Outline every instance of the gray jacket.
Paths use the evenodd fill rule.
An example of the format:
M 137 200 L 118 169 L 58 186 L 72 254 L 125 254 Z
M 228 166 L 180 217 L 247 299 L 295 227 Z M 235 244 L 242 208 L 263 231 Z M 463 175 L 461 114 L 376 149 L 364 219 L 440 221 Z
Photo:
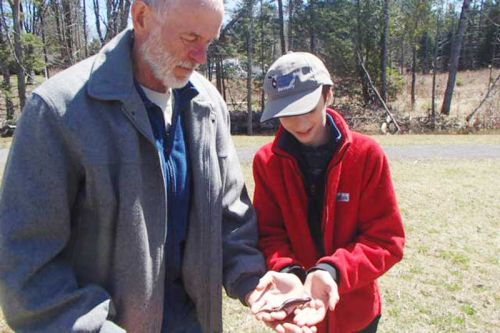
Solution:
M 132 30 L 120 34 L 96 55 L 55 76 L 36 89 L 20 119 L 7 163 L 0 195 L 0 297 L 6 319 L 13 329 L 26 332 L 107 331 L 153 332 L 160 332 L 163 312 L 165 271 L 164 267 L 166 232 L 166 199 L 162 169 L 146 110 L 134 86 L 131 56 Z M 200 93 L 192 101 L 186 117 L 186 130 L 193 184 L 190 215 L 183 265 L 183 279 L 186 290 L 196 305 L 198 317 L 205 332 L 222 332 L 222 284 L 229 296 L 241 298 L 254 287 L 265 269 L 264 259 L 256 247 L 257 235 L 255 215 L 244 186 L 243 178 L 229 131 L 229 116 L 224 102 L 214 87 L 196 72 L 191 81 Z

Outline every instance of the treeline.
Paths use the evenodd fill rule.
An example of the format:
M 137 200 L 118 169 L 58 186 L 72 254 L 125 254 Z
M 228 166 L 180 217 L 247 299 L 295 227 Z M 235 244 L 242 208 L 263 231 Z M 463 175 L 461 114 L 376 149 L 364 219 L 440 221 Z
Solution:
M 13 118 L 15 113 L 23 108 L 26 98 L 26 84 L 32 84 L 36 75 L 44 75 L 47 79 L 54 72 L 61 70 L 95 53 L 108 41 L 127 26 L 128 18 L 131 4 L 131 0 L 2 0 L 0 11 L 0 65 L 3 79 L 1 84 L 5 119 L 9 120 Z M 12 92 L 11 75 L 15 75 L 17 79 L 17 97 Z
M 449 113 L 457 70 L 475 69 L 500 66 L 500 0 L 435 0 L 431 1 L 417 0 L 275 0 L 244 0 L 240 1 L 226 1 L 227 17 L 219 40 L 210 47 L 208 64 L 203 68 L 227 100 L 232 102 L 236 82 L 240 82 L 239 90 L 247 90 L 245 104 L 249 116 L 248 123 L 252 124 L 252 109 L 264 102 L 260 88 L 264 74 L 269 66 L 278 56 L 291 50 L 310 51 L 322 57 L 333 75 L 343 81 L 338 91 L 361 100 L 366 104 L 383 104 L 396 96 L 403 87 L 403 75 L 412 74 L 411 101 L 415 102 L 415 83 L 417 74 L 449 72 L 448 86 L 439 111 L 432 102 L 432 112 Z M 21 108 L 26 96 L 25 83 L 33 78 L 34 74 L 50 75 L 98 51 L 100 47 L 127 26 L 131 0 L 3 0 L 1 8 L 0 41 L 0 64 L 3 76 L 2 87 L 2 105 L 7 119 L 13 118 L 15 111 L 13 99 L 17 97 Z M 13 97 L 10 75 L 17 75 L 18 96 Z

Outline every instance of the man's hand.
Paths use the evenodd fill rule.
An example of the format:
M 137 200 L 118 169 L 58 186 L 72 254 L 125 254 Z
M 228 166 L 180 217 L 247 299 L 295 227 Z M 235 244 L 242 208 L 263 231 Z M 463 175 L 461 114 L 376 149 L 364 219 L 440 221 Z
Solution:
M 328 272 L 321 270 L 317 270 L 308 274 L 304 286 L 306 292 L 312 299 L 309 303 L 302 307 L 295 310 L 295 316 L 293 322 L 299 327 L 316 325 L 324 319 L 328 309 L 333 311 L 339 299 L 338 288 L 336 283 Z
M 301 281 L 296 275 L 287 273 L 281 273 L 273 271 L 269 271 L 260 279 L 259 283 L 253 292 L 251 292 L 247 298 L 247 302 L 251 309 L 258 319 L 268 318 L 270 319 L 281 320 L 285 318 L 288 314 L 285 310 L 277 311 L 270 313 L 273 309 L 278 307 L 285 301 L 289 299 L 305 296 L 304 287 Z M 266 316 L 271 314 L 271 317 Z
M 272 311 L 282 305 L 288 300 L 305 296 L 304 289 L 301 281 L 296 275 L 288 273 L 281 273 L 270 271 L 260 280 L 258 285 L 254 291 L 250 293 L 247 298 L 247 302 L 251 309 L 257 319 L 262 321 L 268 326 L 277 332 L 282 333 L 314 333 L 317 331 L 316 327 L 300 327 L 292 322 L 292 311 L 287 307 L 280 308 L 278 311 Z

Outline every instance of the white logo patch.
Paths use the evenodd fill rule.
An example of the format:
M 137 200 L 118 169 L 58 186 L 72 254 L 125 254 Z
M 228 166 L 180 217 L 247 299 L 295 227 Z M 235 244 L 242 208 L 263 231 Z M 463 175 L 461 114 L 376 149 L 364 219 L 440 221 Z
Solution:
M 350 193 L 339 192 L 338 194 L 337 192 L 337 201 L 342 202 L 349 202 L 350 200 Z

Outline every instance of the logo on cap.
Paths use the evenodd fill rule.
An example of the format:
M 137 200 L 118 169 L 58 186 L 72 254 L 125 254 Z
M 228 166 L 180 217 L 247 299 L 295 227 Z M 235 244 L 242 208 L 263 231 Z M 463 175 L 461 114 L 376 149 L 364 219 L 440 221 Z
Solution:
M 288 74 L 279 76 L 275 75 L 276 76 L 271 76 L 267 77 L 272 80 L 271 81 L 272 87 L 276 89 L 277 87 L 278 92 L 284 91 L 287 90 L 292 89 L 295 87 L 295 83 L 297 75 L 297 73 L 293 72 Z

